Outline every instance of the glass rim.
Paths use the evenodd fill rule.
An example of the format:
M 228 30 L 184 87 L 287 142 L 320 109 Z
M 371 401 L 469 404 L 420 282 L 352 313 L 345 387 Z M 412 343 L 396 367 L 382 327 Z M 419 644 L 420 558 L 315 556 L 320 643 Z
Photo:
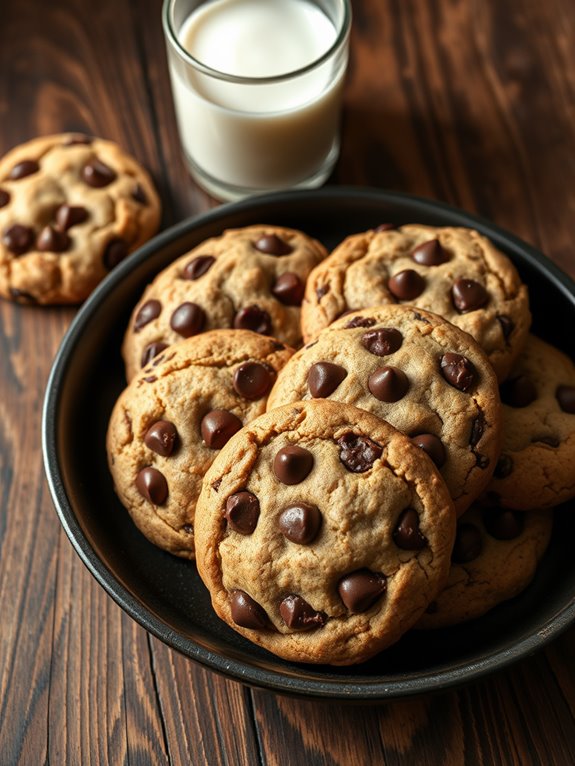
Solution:
M 349 34 L 351 26 L 351 0 L 340 0 L 343 11 L 343 18 L 335 40 L 323 54 L 305 66 L 277 75 L 259 77 L 235 75 L 218 70 L 205 64 L 190 54 L 181 44 L 172 23 L 171 12 L 177 0 L 164 0 L 162 10 L 162 22 L 165 38 L 181 59 L 201 73 L 213 78 L 233 83 L 248 85 L 270 84 L 292 79 L 311 71 L 326 61 L 343 45 Z

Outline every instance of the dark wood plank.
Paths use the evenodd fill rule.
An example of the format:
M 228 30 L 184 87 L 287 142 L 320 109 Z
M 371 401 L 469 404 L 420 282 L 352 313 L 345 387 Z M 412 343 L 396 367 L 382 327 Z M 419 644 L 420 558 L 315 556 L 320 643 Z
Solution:
M 201 668 L 155 639 L 151 639 L 156 688 L 161 706 L 166 739 L 169 744 L 170 762 L 175 765 L 198 764 L 253 764 L 259 764 L 259 753 L 252 713 L 250 693 L 247 688 L 229 681 Z

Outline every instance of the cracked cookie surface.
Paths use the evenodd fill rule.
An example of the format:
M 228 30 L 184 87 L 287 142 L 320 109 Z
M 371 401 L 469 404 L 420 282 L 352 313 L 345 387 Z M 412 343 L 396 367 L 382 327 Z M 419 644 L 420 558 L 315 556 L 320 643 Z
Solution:
M 525 348 L 507 380 L 501 387 L 503 426 L 503 448 L 486 496 L 494 503 L 522 510 L 552 507 L 575 497 L 575 365 L 563 352 L 531 334 Z
M 480 617 L 497 605 L 521 593 L 530 583 L 550 540 L 553 523 L 552 511 L 529 512 L 523 513 L 507 509 L 473 506 L 459 519 L 452 556 L 452 563 L 447 585 L 428 608 L 416 627 L 425 629 L 445 627 Z
M 471 337 L 439 316 L 411 307 L 390 304 L 347 315 L 326 328 L 317 338 L 295 354 L 279 375 L 268 400 L 268 409 L 293 401 L 323 398 L 345 402 L 369 411 L 388 422 L 410 437 L 433 458 L 447 485 L 460 515 L 484 489 L 491 478 L 499 454 L 501 438 L 501 418 L 498 387 L 495 375 L 483 351 Z
M 344 312 L 387 303 L 408 303 L 440 315 L 472 335 L 486 352 L 500 380 L 504 380 L 524 344 L 530 325 L 530 316 L 527 287 L 522 284 L 513 263 L 486 238 L 472 229 L 448 227 L 438 228 L 414 224 L 395 228 L 384 227 L 347 237 L 310 275 L 302 308 L 302 328 L 304 341 L 308 342 Z
M 344 665 L 364 661 L 395 641 L 414 624 L 446 580 L 455 527 L 455 512 L 446 487 L 431 460 L 400 433 L 374 416 L 349 405 L 327 401 L 307 401 L 276 409 L 254 420 L 232 438 L 213 463 L 206 476 L 196 512 L 197 565 L 218 615 L 238 632 L 281 657 L 295 661 Z
M 100 281 L 129 253 L 141 245 L 155 233 L 159 224 L 161 208 L 159 199 L 148 173 L 130 156 L 113 142 L 76 134 L 60 134 L 34 139 L 13 149 L 0 160 L 0 296 L 23 303 L 52 304 L 78 303 L 85 299 Z
M 278 371 L 292 355 L 292 350 L 273 339 L 243 330 L 218 330 L 175 344 L 151 361 L 121 394 L 111 416 L 107 437 L 108 461 L 117 494 L 141 532 L 154 544 L 181 557 L 194 558 L 194 512 L 204 474 L 222 446 L 244 424 L 264 412 L 266 398 Z
M 176 260 L 160 273 L 146 289 L 132 315 L 123 345 L 123 353 L 128 381 L 160 349 L 177 341 L 216 328 L 230 328 L 245 329 L 272 336 L 294 347 L 301 343 L 300 307 L 308 274 L 328 253 L 319 242 L 296 230 L 268 225 L 259 225 L 225 231 L 222 235 L 207 240 Z

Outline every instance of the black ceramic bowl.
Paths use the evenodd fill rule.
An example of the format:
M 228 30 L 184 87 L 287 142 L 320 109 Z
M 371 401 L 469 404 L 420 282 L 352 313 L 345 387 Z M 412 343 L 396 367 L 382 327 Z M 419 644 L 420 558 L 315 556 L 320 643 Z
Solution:
M 530 290 L 535 332 L 574 356 L 575 349 L 575 284 L 539 252 L 496 226 L 446 205 L 406 195 L 364 189 L 328 188 L 320 191 L 279 193 L 228 205 L 184 222 L 159 235 L 117 267 L 79 311 L 61 345 L 48 383 L 43 416 L 44 460 L 52 496 L 61 521 L 78 554 L 97 580 L 127 613 L 162 641 L 203 665 L 243 683 L 290 694 L 321 698 L 374 701 L 445 689 L 481 677 L 539 649 L 575 619 L 575 574 L 571 543 L 575 530 L 575 512 L 559 508 L 552 542 L 532 584 L 523 594 L 478 620 L 449 630 L 407 633 L 399 643 L 365 664 L 344 669 L 284 662 L 245 640 L 220 621 L 211 610 L 209 598 L 193 564 L 156 549 L 139 533 L 115 496 L 106 463 L 105 434 L 112 407 L 124 384 L 120 346 L 129 315 L 147 283 L 174 258 L 224 229 L 263 222 L 300 228 L 332 247 L 346 236 L 387 222 L 474 227 L 491 238 L 513 261 Z

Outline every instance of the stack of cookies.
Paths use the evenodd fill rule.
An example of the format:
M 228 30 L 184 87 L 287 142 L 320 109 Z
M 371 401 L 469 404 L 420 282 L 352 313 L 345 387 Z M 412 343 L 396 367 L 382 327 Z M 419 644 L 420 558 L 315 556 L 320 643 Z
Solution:
M 364 661 L 398 640 L 407 630 L 444 627 L 475 618 L 527 587 L 552 535 L 552 507 L 575 496 L 575 478 L 570 457 L 575 447 L 575 366 L 563 353 L 530 334 L 529 296 L 512 263 L 479 233 L 468 229 L 386 225 L 348 237 L 329 255 L 321 244 L 301 231 L 266 225 L 230 230 L 203 243 L 165 269 L 145 291 L 132 314 L 123 345 L 128 385 L 114 407 L 108 430 L 108 459 L 118 496 L 149 541 L 173 554 L 195 560 L 218 615 L 239 633 L 285 659 L 343 666 Z

